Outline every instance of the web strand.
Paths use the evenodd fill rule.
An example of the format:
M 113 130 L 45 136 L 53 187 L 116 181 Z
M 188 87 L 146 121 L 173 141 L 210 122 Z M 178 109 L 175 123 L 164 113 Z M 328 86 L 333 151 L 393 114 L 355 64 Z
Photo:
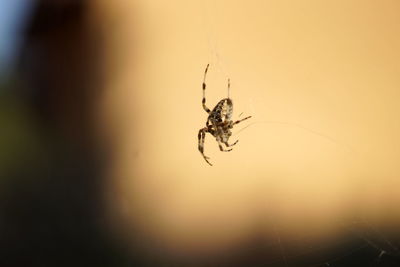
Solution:
M 259 121 L 251 123 L 250 124 L 240 129 L 240 130 L 233 134 L 233 136 L 235 136 L 249 127 L 258 124 L 274 124 L 285 125 L 294 127 L 305 130 L 306 131 L 313 134 L 321 137 L 334 143 L 338 145 L 344 146 L 349 152 L 355 152 L 353 148 L 349 145 L 339 141 L 332 137 L 326 134 L 318 132 L 302 125 L 300 124 L 288 122 L 276 121 Z

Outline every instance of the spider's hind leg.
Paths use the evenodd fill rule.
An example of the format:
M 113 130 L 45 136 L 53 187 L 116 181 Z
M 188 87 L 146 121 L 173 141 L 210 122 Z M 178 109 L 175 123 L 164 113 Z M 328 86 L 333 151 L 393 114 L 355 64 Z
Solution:
M 230 149 L 225 150 L 222 145 L 221 142 L 217 142 L 219 143 L 219 147 L 220 151 L 225 152 L 229 152 L 233 150 L 232 148 Z
M 228 152 L 233 150 L 231 149 L 229 149 L 225 150 L 222 145 L 221 139 L 218 137 L 216 138 L 219 146 L 220 151 L 224 152 Z M 227 144 L 227 142 L 225 142 L 223 143 L 229 147 Z
M 232 144 L 227 143 L 229 142 L 224 142 L 224 143 L 227 147 L 231 147 L 237 144 L 239 140 L 237 140 Z
M 209 157 L 205 156 L 204 153 L 204 147 L 205 135 L 207 131 L 208 133 L 208 128 L 206 127 L 201 129 L 200 128 L 198 135 L 198 148 L 203 157 L 207 163 L 211 166 L 213 165 L 208 161 Z

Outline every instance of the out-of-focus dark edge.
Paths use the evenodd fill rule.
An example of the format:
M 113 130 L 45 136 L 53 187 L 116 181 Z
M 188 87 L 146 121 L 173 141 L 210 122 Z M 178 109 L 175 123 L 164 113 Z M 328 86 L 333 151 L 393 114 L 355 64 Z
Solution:
M 37 2 L 26 29 L 21 33 L 24 39 L 16 68 L 13 72 L 13 80 L 1 86 L 6 88 L 1 92 L 2 118 L 2 159 L 0 171 L 0 266 L 137 266 L 136 256 L 128 253 L 112 237 L 106 224 L 101 191 L 103 180 L 103 168 L 109 161 L 106 147 L 97 136 L 93 120 L 93 107 L 101 91 L 102 77 L 102 35 L 87 26 L 87 1 L 63 1 L 43 0 Z

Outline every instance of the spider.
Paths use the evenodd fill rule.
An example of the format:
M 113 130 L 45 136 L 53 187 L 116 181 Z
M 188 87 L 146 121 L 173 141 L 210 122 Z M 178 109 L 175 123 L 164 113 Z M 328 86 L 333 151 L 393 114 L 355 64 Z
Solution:
M 205 93 L 206 85 L 205 81 L 209 65 L 209 63 L 205 69 L 202 86 L 203 92 L 202 105 L 204 110 L 209 114 L 206 123 L 206 127 L 200 129 L 198 135 L 198 148 L 203 157 L 208 164 L 212 166 L 212 164 L 208 161 L 209 157 L 204 155 L 204 145 L 205 137 L 206 133 L 209 133 L 216 138 L 216 140 L 218 143 L 220 151 L 227 152 L 231 151 L 233 149 L 231 147 L 237 144 L 238 140 L 236 140 L 233 144 L 229 144 L 228 140 L 232 134 L 231 130 L 233 126 L 247 119 L 251 118 L 251 116 L 236 121 L 232 121 L 231 119 L 233 111 L 233 104 L 232 99 L 229 98 L 230 83 L 230 79 L 228 79 L 228 97 L 223 99 L 219 101 L 217 105 L 211 110 L 206 106 L 206 102 Z M 228 149 L 223 148 L 222 144 L 224 144 Z

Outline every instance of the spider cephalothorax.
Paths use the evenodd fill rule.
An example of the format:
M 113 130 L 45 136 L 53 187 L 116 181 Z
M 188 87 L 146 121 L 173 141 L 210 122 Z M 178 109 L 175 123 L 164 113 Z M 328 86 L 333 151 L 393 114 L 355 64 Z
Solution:
M 237 140 L 232 144 L 227 143 L 232 134 L 231 130 L 233 126 L 247 119 L 251 118 L 251 116 L 236 121 L 232 121 L 231 119 L 233 111 L 233 102 L 229 97 L 230 81 L 228 78 L 228 98 L 225 98 L 218 102 L 218 104 L 211 110 L 205 105 L 206 101 L 205 94 L 206 85 L 205 80 L 209 65 L 209 63 L 205 69 L 202 87 L 203 91 L 203 97 L 202 102 L 203 108 L 209 115 L 206 123 L 206 127 L 199 130 L 198 137 L 198 148 L 204 158 L 208 164 L 212 166 L 212 164 L 207 160 L 210 158 L 204 155 L 204 146 L 205 134 L 209 133 L 215 137 L 218 143 L 220 150 L 224 152 L 228 152 L 233 149 L 224 149 L 222 145 L 223 144 L 227 147 L 233 146 L 239 141 Z

